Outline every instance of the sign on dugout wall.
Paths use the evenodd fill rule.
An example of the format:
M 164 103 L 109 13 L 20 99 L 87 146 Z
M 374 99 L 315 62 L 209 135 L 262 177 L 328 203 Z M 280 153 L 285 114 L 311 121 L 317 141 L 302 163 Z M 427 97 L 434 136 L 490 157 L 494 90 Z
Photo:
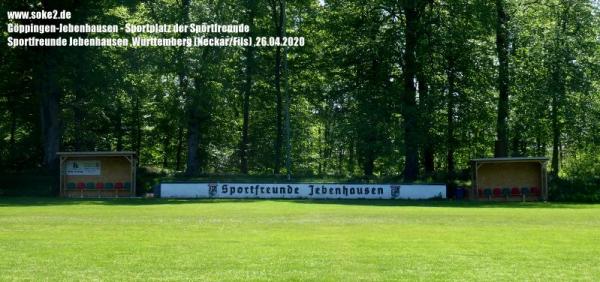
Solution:
M 101 175 L 101 160 L 75 160 L 73 161 L 66 161 L 64 169 L 66 175 Z
M 289 183 L 282 184 L 266 183 L 161 183 L 160 196 L 164 198 L 261 198 L 274 199 L 278 198 L 285 199 L 395 199 L 419 199 L 446 198 L 446 185 L 411 185 L 389 184 L 323 184 Z

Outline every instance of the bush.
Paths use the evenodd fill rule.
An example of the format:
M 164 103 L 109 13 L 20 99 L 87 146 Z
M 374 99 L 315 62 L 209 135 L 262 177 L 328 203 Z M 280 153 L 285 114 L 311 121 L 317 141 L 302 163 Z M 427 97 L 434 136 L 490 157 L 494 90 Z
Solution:
M 589 177 L 584 179 L 580 178 L 576 179 L 558 179 L 551 182 L 549 186 L 549 196 L 550 200 L 555 201 L 582 202 L 600 202 L 600 177 Z
M 58 175 L 40 172 L 23 172 L 23 173 L 4 175 L 0 176 L 2 180 L 0 183 L 0 196 L 54 196 L 58 195 L 59 189 L 59 179 Z
M 149 167 L 139 167 L 136 172 L 136 193 L 139 197 L 145 194 L 145 193 L 149 193 L 153 192 L 153 187 L 161 182 L 161 180 L 167 176 L 167 174 L 165 171 L 156 169 Z

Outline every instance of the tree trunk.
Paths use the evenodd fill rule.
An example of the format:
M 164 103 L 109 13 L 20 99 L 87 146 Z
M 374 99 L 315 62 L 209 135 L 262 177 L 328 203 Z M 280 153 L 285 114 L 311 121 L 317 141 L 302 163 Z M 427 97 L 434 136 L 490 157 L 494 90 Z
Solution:
M 421 138 L 420 142 L 422 145 L 422 161 L 424 168 L 425 174 L 430 175 L 434 172 L 434 160 L 435 146 L 433 138 L 432 129 L 434 123 L 432 114 L 434 110 L 434 105 L 430 93 L 430 89 L 428 75 L 424 66 L 432 64 L 431 53 L 431 43 L 429 35 L 432 32 L 430 24 L 418 24 L 418 33 L 423 35 L 419 38 L 415 52 L 417 65 L 416 70 L 416 76 L 418 85 L 419 101 L 419 109 L 420 131 Z M 424 21 L 423 16 L 420 21 Z
M 560 137 L 561 131 L 560 124 L 558 119 L 559 113 L 559 99 L 558 97 L 559 93 L 555 93 L 552 97 L 551 112 L 552 134 L 552 154 L 551 171 L 551 175 L 556 178 L 558 176 L 560 168 Z
M 291 146 L 291 118 L 290 114 L 291 100 L 291 96 L 289 90 L 288 78 L 289 76 L 288 64 L 287 55 L 287 47 L 284 47 L 283 54 L 284 91 L 285 97 L 285 113 L 284 111 L 285 119 L 285 125 L 286 158 L 285 163 L 286 167 L 287 181 L 291 180 L 292 157 Z M 282 21 L 285 26 L 286 20 L 286 1 L 282 0 L 281 2 L 281 8 L 284 12 Z M 282 37 L 286 37 L 286 30 L 284 25 L 282 29 Z
M 74 118 L 74 146 L 76 151 L 81 151 L 88 150 L 88 149 L 84 141 L 85 136 L 86 138 L 84 122 L 85 117 L 84 106 L 85 102 L 84 91 L 83 87 L 84 83 L 82 76 L 85 71 L 84 69 L 85 63 L 85 57 L 83 53 L 85 51 L 82 49 L 75 49 L 75 57 L 78 62 L 76 70 L 79 75 L 74 76 L 75 83 L 74 88 L 74 101 L 72 107 Z
M 368 177 L 373 176 L 374 166 L 375 157 L 375 153 L 373 147 L 368 145 L 375 143 L 375 140 L 369 140 L 373 143 L 367 143 L 366 147 L 364 151 L 365 155 L 363 161 L 363 170 L 364 176 Z
M 545 146 L 542 145 L 541 138 L 542 138 L 539 134 L 541 133 L 537 133 L 535 140 L 536 140 L 536 150 L 535 148 L 536 155 L 541 156 L 545 155 Z
M 240 147 L 240 173 L 247 174 L 249 170 L 248 163 L 249 127 L 250 95 L 251 97 L 253 80 L 252 79 L 254 70 L 254 47 L 248 45 L 245 49 L 246 62 L 245 77 L 245 82 L 243 92 L 243 113 L 242 136 Z M 248 19 L 247 23 L 250 27 L 251 32 L 250 32 L 249 36 L 253 37 L 254 21 L 256 10 L 256 0 L 247 0 L 245 2 L 248 15 Z
M 177 142 L 176 161 L 175 170 L 177 171 L 181 171 L 182 160 L 183 144 L 183 126 L 180 125 L 178 129 L 177 138 Z
M 193 175 L 199 172 L 202 166 L 201 145 L 202 132 L 201 131 L 201 126 L 207 122 L 206 113 L 208 111 L 206 105 L 211 102 L 203 95 L 203 92 L 206 87 L 203 82 L 201 77 L 196 77 L 194 81 L 195 85 L 194 96 L 190 98 L 191 105 L 188 110 L 188 158 L 186 174 Z M 208 53 L 204 53 L 202 58 L 204 62 Z M 192 93 L 187 94 L 191 95 Z
M 343 147 L 339 147 L 337 151 L 338 151 L 338 157 L 337 170 L 337 174 L 338 176 L 342 176 L 343 174 L 343 162 L 344 152 Z
M 10 126 L 9 149 L 9 153 L 7 165 L 14 163 L 15 159 L 17 155 L 16 140 L 17 118 L 17 111 L 15 105 L 10 108 Z M 11 93 L 9 96 L 9 105 L 14 105 L 16 100 L 15 93 Z
M 323 175 L 323 163 L 325 159 L 324 154 L 323 146 L 324 142 L 324 137 L 321 132 L 321 127 L 318 127 L 317 129 L 318 143 L 318 153 L 319 159 L 317 160 L 318 166 L 318 175 L 321 176 Z
M 422 123 L 422 132 L 423 154 L 422 152 L 423 159 L 423 163 L 426 175 L 432 174 L 434 171 L 434 146 L 432 138 L 431 130 L 432 124 L 430 116 L 432 112 L 432 107 L 429 95 L 429 86 L 425 75 L 421 69 L 417 75 L 417 79 L 419 86 L 419 96 L 421 105 L 421 115 L 420 115 Z
M 188 149 L 187 156 L 186 175 L 193 175 L 199 172 L 199 163 L 198 152 L 200 136 L 199 125 L 199 120 L 194 110 L 188 120 L 188 130 L 187 147 Z
M 509 154 L 513 157 L 522 157 L 524 154 L 524 150 L 522 150 L 522 144 L 524 143 L 522 135 L 523 129 L 522 131 L 523 127 L 519 124 L 517 124 L 513 127 L 514 129 L 512 139 L 511 154 Z
M 75 94 L 75 100 L 72 106 L 73 107 L 74 121 L 74 132 L 75 130 L 74 139 L 74 147 L 76 151 L 88 150 L 84 145 L 83 137 L 85 136 L 84 131 L 83 121 L 84 117 L 84 113 L 81 107 L 83 103 L 81 96 L 81 90 L 76 89 L 80 87 L 76 87 Z
M 246 47 L 246 80 L 244 88 L 243 101 L 243 105 L 242 109 L 243 113 L 242 136 L 242 139 L 240 147 L 240 169 L 241 173 L 248 174 L 248 151 L 249 138 L 248 134 L 249 126 L 249 103 L 251 92 L 252 83 L 253 47 Z
M 167 132 L 165 135 L 163 142 L 163 159 L 162 164 L 163 168 L 167 168 L 168 166 L 168 157 L 170 152 L 169 148 L 171 144 L 172 140 L 172 135 Z
M 557 178 L 559 173 L 560 167 L 560 143 L 561 127 L 559 119 L 560 111 L 560 104 L 561 96 L 564 95 L 565 88 L 562 82 L 562 77 L 560 68 L 559 63 L 553 64 L 555 69 L 552 72 L 552 80 L 549 84 L 554 85 L 552 93 L 551 108 L 551 116 L 552 138 L 552 153 L 551 170 L 551 174 L 553 178 Z
M 60 138 L 60 134 L 59 105 L 60 95 L 56 89 L 52 89 L 53 86 L 47 85 L 44 87 L 46 90 L 46 94 L 42 94 L 43 96 L 41 100 L 41 117 L 43 145 L 43 149 L 44 153 L 43 158 L 43 164 L 48 170 L 53 171 L 57 168 L 58 163 L 56 154 L 59 150 Z M 51 84 L 54 82 L 46 82 Z
M 122 118 L 122 114 L 123 108 L 121 103 L 120 100 L 117 100 L 117 108 L 115 129 L 116 135 L 116 150 L 118 151 L 122 151 L 123 149 L 123 134 Z
M 185 52 L 185 47 L 180 47 L 178 50 L 178 62 L 177 66 L 180 96 L 184 98 L 185 104 L 185 117 L 187 124 L 187 154 L 185 174 L 189 176 L 194 175 L 199 172 L 199 156 L 198 152 L 199 148 L 200 131 L 199 127 L 200 125 L 198 104 L 198 100 L 195 93 L 193 93 L 189 88 L 190 79 L 187 66 L 188 62 Z M 188 24 L 190 20 L 190 0 L 183 0 L 180 18 L 183 23 Z M 181 34 L 181 38 L 187 36 L 187 34 Z M 178 150 L 182 150 L 180 147 Z
M 323 137 L 322 148 L 323 146 L 323 156 L 321 161 L 322 163 L 324 173 L 327 174 L 329 170 L 329 166 L 331 157 L 331 145 L 332 141 L 330 137 L 331 136 L 330 119 L 329 110 L 330 110 L 329 106 L 327 106 L 326 115 L 327 117 L 324 124 Z
M 282 117 L 282 103 L 281 80 L 281 75 L 282 53 L 281 46 L 277 46 L 275 51 L 275 75 L 276 105 L 276 135 L 274 155 L 274 174 L 278 175 L 280 173 L 281 163 L 281 154 L 283 134 Z M 284 0 L 271 0 L 272 12 L 272 16 L 277 36 L 282 38 L 285 25 L 285 5 Z M 278 1 L 279 5 L 276 4 Z
M 41 76 L 38 78 L 39 84 L 39 90 L 40 100 L 42 140 L 43 148 L 43 158 L 42 163 L 45 168 L 50 171 L 56 171 L 58 168 L 58 158 L 56 154 L 59 150 L 61 134 L 60 109 L 60 101 L 61 93 L 58 82 L 56 63 L 56 51 L 45 48 L 42 52 L 43 60 L 41 64 L 41 69 L 38 74 Z
M 60 50 L 45 47 L 40 50 L 41 58 L 40 62 L 36 68 L 37 82 L 38 80 L 37 90 L 40 100 L 40 113 L 42 145 L 43 153 L 42 160 L 42 164 L 44 168 L 51 172 L 58 172 L 59 163 L 58 156 L 55 154 L 59 151 L 62 134 L 62 126 L 60 118 L 60 101 L 62 92 L 59 84 L 59 80 L 57 72 L 58 58 L 60 55 Z M 54 2 L 47 0 L 42 0 L 42 7 L 46 10 L 51 10 L 58 6 Z M 50 23 L 44 20 L 43 23 Z
M 282 117 L 282 95 L 280 85 L 280 75 L 281 53 L 281 47 L 277 45 L 276 50 L 276 76 L 275 80 L 276 86 L 276 138 L 275 145 L 274 174 L 278 175 L 280 173 L 281 161 L 281 151 L 283 134 Z
M 499 70 L 498 82 L 499 94 L 497 120 L 497 138 L 495 146 L 495 157 L 508 157 L 508 133 L 509 127 L 508 123 L 509 115 L 509 63 L 508 50 L 509 46 L 508 39 L 508 16 L 505 9 L 504 0 L 496 0 L 497 17 L 496 28 L 496 46 L 499 63 L 498 71 Z
M 454 135 L 455 123 L 454 124 L 455 108 L 455 96 L 454 98 L 455 89 L 456 73 L 453 59 L 449 57 L 448 62 L 447 76 L 448 82 L 447 111 L 447 154 L 446 158 L 447 164 L 447 173 L 448 181 L 454 180 L 455 172 L 454 154 L 455 150 L 455 143 L 456 143 Z
M 350 175 L 350 176 L 354 175 L 354 168 L 355 148 L 355 142 L 357 142 L 353 139 L 352 139 L 350 140 L 349 141 L 349 154 L 347 166 L 347 169 Z
M 566 55 L 570 53 L 563 37 L 567 32 L 567 23 L 569 15 L 569 11 L 571 7 L 569 3 L 562 3 L 562 11 L 558 14 L 558 18 L 556 22 L 554 49 L 555 54 L 554 61 L 551 65 L 552 80 L 550 83 L 553 94 L 551 104 L 552 141 L 552 150 L 551 175 L 555 178 L 559 178 L 561 153 L 561 139 L 562 125 L 560 121 L 561 111 L 567 91 L 565 77 L 566 75 L 562 65 L 568 65 L 568 59 Z
M 418 4 L 412 1 L 406 1 L 404 4 L 404 11 L 406 19 L 405 39 L 404 66 L 403 76 L 404 92 L 403 102 L 404 130 L 405 161 L 404 172 L 404 181 L 411 182 L 417 179 L 418 173 L 418 133 L 416 95 L 416 90 L 414 82 L 416 71 L 416 60 L 415 51 L 418 38 L 417 27 L 419 20 L 419 12 L 417 8 Z
M 133 109 L 135 129 L 134 144 L 134 151 L 136 152 L 138 159 L 138 163 L 141 158 L 142 136 L 142 131 L 141 133 L 142 128 L 141 113 L 141 106 L 139 94 L 137 90 L 133 90 Z
M 200 130 L 199 110 L 198 99 L 192 93 L 188 93 L 188 81 L 187 74 L 183 66 L 181 72 L 180 70 L 179 78 L 182 95 L 184 95 L 186 102 L 185 110 L 187 125 L 187 156 L 185 174 L 189 176 L 198 173 L 200 161 L 198 152 L 199 148 Z M 198 88 L 197 91 L 201 91 Z

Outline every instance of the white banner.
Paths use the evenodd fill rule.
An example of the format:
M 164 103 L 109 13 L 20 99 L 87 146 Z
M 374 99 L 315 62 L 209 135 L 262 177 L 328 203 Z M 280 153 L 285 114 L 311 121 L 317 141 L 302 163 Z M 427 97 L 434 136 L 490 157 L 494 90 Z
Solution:
M 209 188 L 207 184 L 187 183 L 171 183 L 167 184 L 161 184 L 161 197 L 168 198 L 209 198 Z
M 76 161 L 67 161 L 65 164 L 65 171 L 66 175 L 101 175 L 101 162 L 97 160 L 80 160 Z
M 164 198 L 284 198 L 333 199 L 419 199 L 446 198 L 446 185 L 410 185 L 388 184 L 301 184 L 297 183 L 281 184 L 229 183 L 161 183 L 161 190 L 160 195 Z

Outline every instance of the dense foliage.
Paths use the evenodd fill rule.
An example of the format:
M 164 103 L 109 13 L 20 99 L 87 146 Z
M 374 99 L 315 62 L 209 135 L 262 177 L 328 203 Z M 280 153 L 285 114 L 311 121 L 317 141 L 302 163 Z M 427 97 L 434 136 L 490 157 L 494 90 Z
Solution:
M 286 172 L 286 99 L 289 94 L 289 159 L 293 175 L 379 176 L 443 181 L 464 178 L 469 158 L 495 156 L 550 156 L 553 177 L 599 184 L 600 165 L 600 4 L 593 0 L 456 0 L 452 1 L 326 0 L 256 0 L 40 1 L 5 0 L 0 5 L 0 26 L 7 26 L 6 10 L 66 9 L 73 12 L 72 23 L 244 23 L 250 25 L 252 36 L 305 36 L 306 47 L 276 48 L 215 47 L 193 48 L 148 47 L 140 48 L 7 48 L 5 43 L 8 33 L 1 33 L 0 78 L 0 166 L 3 171 L 15 172 L 35 168 L 55 168 L 57 150 L 133 150 L 139 154 L 140 165 L 191 174 L 222 173 L 277 174 Z

